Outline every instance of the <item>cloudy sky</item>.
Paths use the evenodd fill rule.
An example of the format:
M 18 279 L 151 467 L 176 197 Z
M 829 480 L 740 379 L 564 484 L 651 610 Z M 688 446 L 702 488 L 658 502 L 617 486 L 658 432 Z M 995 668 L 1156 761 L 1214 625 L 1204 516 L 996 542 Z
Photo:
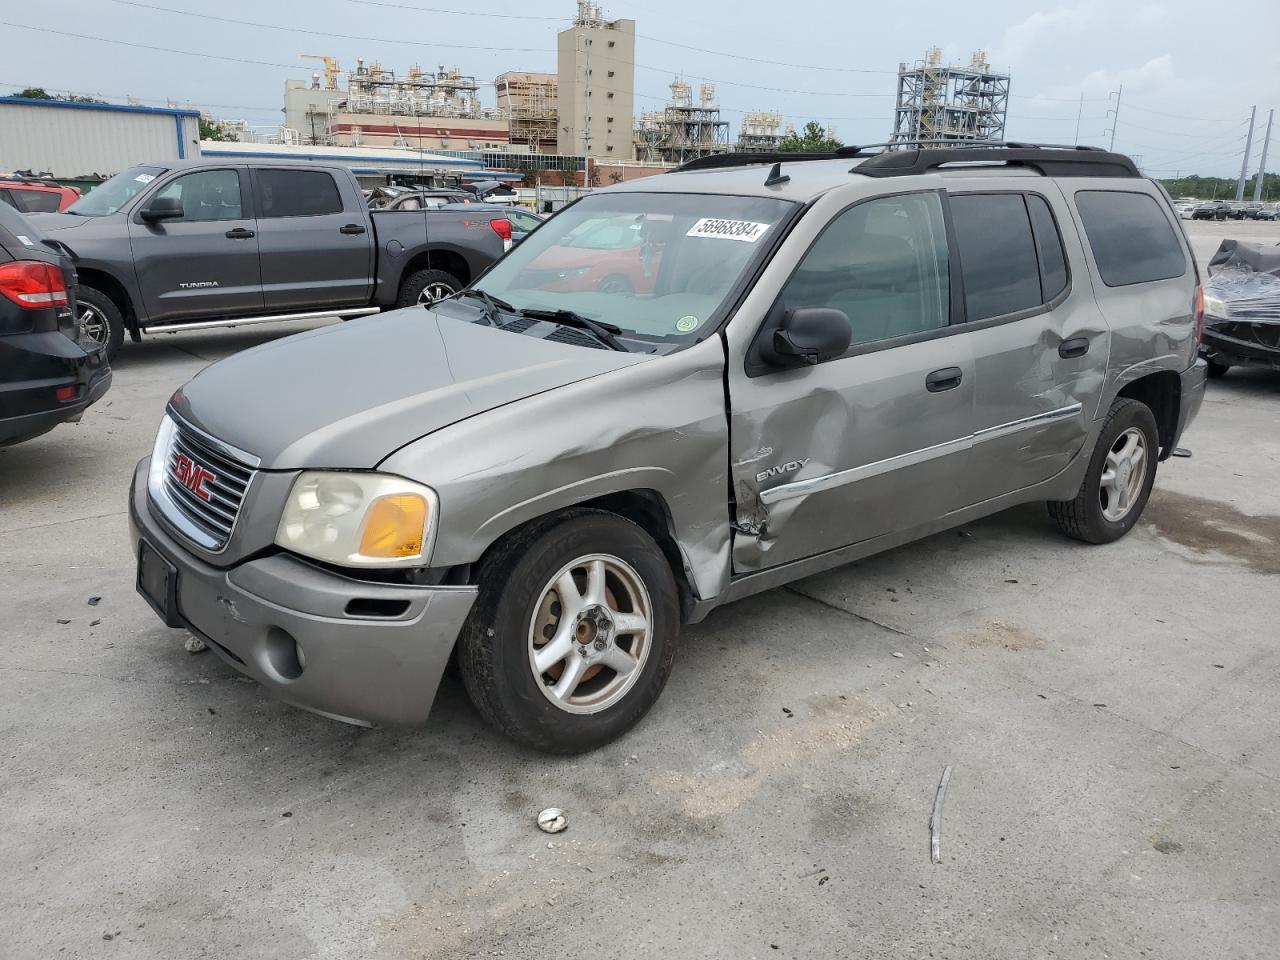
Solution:
M 1269 107 L 1280 108 L 1280 2 L 1259 0 L 1237 12 L 1238 31 L 1221 25 L 1225 9 L 1204 1 L 1168 0 L 1118 4 L 1095 0 L 1061 3 L 999 0 L 974 5 L 928 0 L 893 4 L 857 4 L 844 0 L 810 0 L 802 4 L 765 0 L 617 0 L 605 3 L 606 15 L 637 20 L 637 112 L 661 106 L 673 77 L 716 82 L 721 106 L 735 129 L 744 110 L 773 108 L 798 125 L 812 118 L 833 126 L 846 143 L 882 141 L 890 133 L 898 62 L 920 60 L 930 46 L 941 46 L 948 61 L 965 61 L 978 48 L 1013 76 L 1007 138 L 1066 143 L 1079 142 L 1107 144 L 1115 91 L 1124 85 L 1114 146 L 1135 156 L 1152 175 L 1238 173 L 1252 104 L 1259 104 L 1259 142 Z M 336 55 L 345 70 L 360 56 L 402 73 L 411 63 L 450 65 L 487 82 L 506 69 L 555 70 L 555 36 L 577 9 L 573 0 L 220 0 L 216 5 L 182 0 L 43 0 L 0 5 L 0 94 L 28 85 L 146 102 L 189 101 L 221 118 L 242 118 L 266 130 L 279 123 L 284 80 L 308 77 L 317 64 L 298 58 L 303 53 Z M 1269 167 L 1280 170 L 1280 145 Z

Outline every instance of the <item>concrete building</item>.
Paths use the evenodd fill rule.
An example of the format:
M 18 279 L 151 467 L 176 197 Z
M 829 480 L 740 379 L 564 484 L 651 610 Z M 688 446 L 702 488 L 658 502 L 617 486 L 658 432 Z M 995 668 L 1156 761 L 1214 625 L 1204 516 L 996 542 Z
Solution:
M 578 154 L 601 160 L 629 160 L 633 157 L 635 21 L 629 20 L 605 21 L 601 6 L 591 0 L 578 0 L 578 13 L 573 25 L 557 35 L 559 111 L 558 153 Z
M 113 175 L 137 163 L 178 159 L 200 155 L 199 114 L 196 110 L 7 97 L 0 99 L 0 171 L 28 170 L 66 179 L 92 179 Z
M 556 74 L 509 71 L 500 75 L 494 80 L 498 112 L 508 118 L 510 141 L 513 146 L 522 146 L 535 153 L 555 153 L 558 145 L 558 78 Z

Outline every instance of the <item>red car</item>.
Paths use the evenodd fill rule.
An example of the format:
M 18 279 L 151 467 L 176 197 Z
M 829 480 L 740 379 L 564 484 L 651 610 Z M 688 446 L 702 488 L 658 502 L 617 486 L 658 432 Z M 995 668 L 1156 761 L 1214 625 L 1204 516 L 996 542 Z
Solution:
M 549 248 L 531 262 L 522 274 L 523 281 L 531 288 L 556 292 L 653 293 L 662 249 L 655 247 L 646 252 L 640 225 L 633 215 L 588 222 L 559 244 Z
M 82 196 L 77 188 L 61 186 L 50 181 L 20 177 L 0 178 L 0 200 L 8 204 L 23 213 L 62 212 Z

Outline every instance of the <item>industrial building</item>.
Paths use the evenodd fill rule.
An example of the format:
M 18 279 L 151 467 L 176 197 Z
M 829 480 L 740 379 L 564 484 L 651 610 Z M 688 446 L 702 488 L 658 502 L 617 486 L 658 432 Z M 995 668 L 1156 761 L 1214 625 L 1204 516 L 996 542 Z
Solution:
M 365 186 L 374 186 L 388 182 L 419 183 L 430 186 L 454 185 L 464 181 L 493 180 L 519 181 L 522 174 L 486 170 L 484 161 L 441 155 L 394 147 L 365 147 L 271 144 L 230 141 L 204 141 L 201 145 L 201 155 L 207 157 L 222 157 L 230 160 L 281 159 L 322 163 L 349 168 Z
M 180 159 L 200 155 L 199 114 L 197 110 L 8 97 L 0 99 L 0 172 L 21 170 L 47 174 L 69 181 L 92 181 L 107 177 L 140 162 Z
M 287 80 L 284 101 L 285 122 L 281 142 L 314 145 L 480 150 L 501 148 L 510 143 L 509 122 L 495 109 L 482 107 L 477 80 L 441 65 L 434 71 L 424 71 L 416 64 L 401 76 L 375 62 L 368 65 L 360 58 L 355 69 L 347 73 L 345 86 L 339 86 L 340 69 L 332 58 L 320 57 L 325 63 L 324 85 L 318 72 L 307 82 Z
M 558 146 L 558 76 L 554 74 L 510 71 L 500 75 L 494 80 L 498 112 L 507 118 L 509 126 L 509 139 L 513 147 L 525 147 L 532 153 L 555 153 Z
M 641 162 L 656 162 L 681 163 L 704 155 L 729 152 L 729 122 L 722 119 L 716 102 L 714 83 L 700 84 L 698 101 L 694 103 L 691 84 L 677 78 L 671 85 L 671 99 L 662 111 L 643 112 L 634 132 L 634 154 Z
M 925 59 L 912 65 L 900 64 L 892 143 L 999 140 L 1004 137 L 1010 82 L 1010 75 L 993 72 L 983 51 L 976 52 L 967 66 L 943 65 L 941 49 L 935 47 L 928 52 Z
M 559 33 L 557 38 L 558 94 L 558 153 L 578 154 L 601 160 L 630 160 L 632 156 L 634 115 L 635 24 L 633 20 L 606 20 L 600 5 L 590 0 L 578 0 L 578 12 L 572 26 Z
M 784 130 L 781 114 L 775 111 L 749 111 L 744 114 L 740 124 L 738 137 L 734 150 L 739 153 L 767 152 L 776 151 L 784 136 L 794 132 L 794 125 L 788 125 Z

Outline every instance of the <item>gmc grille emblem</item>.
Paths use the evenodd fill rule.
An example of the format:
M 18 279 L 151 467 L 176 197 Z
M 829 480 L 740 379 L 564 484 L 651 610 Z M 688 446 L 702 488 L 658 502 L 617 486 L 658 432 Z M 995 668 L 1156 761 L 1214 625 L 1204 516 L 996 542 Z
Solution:
M 217 476 L 206 468 L 194 461 L 185 454 L 179 453 L 176 459 L 173 471 L 174 477 L 180 484 L 205 501 L 211 501 L 212 497 L 205 484 L 209 482 L 216 482 Z

